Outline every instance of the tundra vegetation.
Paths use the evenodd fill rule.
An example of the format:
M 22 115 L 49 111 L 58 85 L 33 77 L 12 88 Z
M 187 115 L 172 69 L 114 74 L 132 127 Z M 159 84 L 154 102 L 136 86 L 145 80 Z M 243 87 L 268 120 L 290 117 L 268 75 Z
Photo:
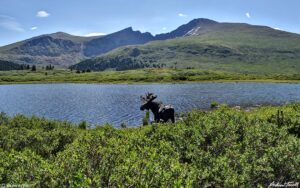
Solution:
M 265 187 L 274 181 L 279 182 L 300 181 L 300 104 L 292 104 L 287 106 L 269 107 L 261 107 L 250 111 L 234 109 L 223 105 L 209 112 L 196 110 L 183 114 L 181 119 L 174 124 L 155 124 L 146 126 L 115 128 L 109 125 L 99 126 L 89 129 L 85 121 L 77 125 L 64 121 L 56 121 L 35 117 L 27 117 L 20 115 L 10 117 L 2 113 L 0 117 L 0 184 L 7 185 L 25 184 L 41 187 L 164 187 Z
M 201 82 L 230 82 L 239 81 L 270 82 L 300 82 L 300 74 L 294 74 L 290 72 L 286 72 L 285 74 L 256 74 L 238 73 L 219 71 L 212 71 L 196 69 L 170 69 L 166 68 L 160 69 L 144 69 L 120 71 L 112 71 L 92 72 L 88 69 L 83 71 L 77 70 L 55 69 L 44 68 L 36 66 L 36 71 L 26 70 L 0 71 L 0 84 L 29 83 L 178 83 Z M 30 69 L 32 69 L 31 65 Z

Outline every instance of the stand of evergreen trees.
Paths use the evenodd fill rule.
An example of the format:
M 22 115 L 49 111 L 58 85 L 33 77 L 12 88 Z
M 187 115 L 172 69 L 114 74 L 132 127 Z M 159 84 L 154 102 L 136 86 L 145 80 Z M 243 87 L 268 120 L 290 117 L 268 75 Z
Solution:
M 73 69 L 81 71 L 87 70 L 98 71 L 103 71 L 107 69 L 114 69 L 118 71 L 129 70 L 147 68 L 162 68 L 166 67 L 166 64 L 158 64 L 143 62 L 134 58 L 114 57 L 116 58 L 106 59 L 89 59 L 78 64 L 71 66 L 70 67 L 71 71 Z M 96 60 L 99 63 L 95 63 Z
M 28 70 L 35 71 L 37 70 L 37 66 L 35 65 L 23 64 L 19 64 L 7 61 L 4 61 L 0 60 L 0 71 L 4 71 L 17 70 Z M 45 67 L 45 70 L 54 70 L 54 66 L 50 64 Z M 43 68 L 44 70 L 44 67 Z
M 46 70 L 54 70 L 54 66 L 50 64 L 51 65 L 47 65 L 46 67 Z
M 0 71 L 4 71 L 15 70 L 24 70 L 21 68 L 24 68 L 24 65 L 20 65 L 12 62 L 6 61 L 4 61 L 0 60 Z

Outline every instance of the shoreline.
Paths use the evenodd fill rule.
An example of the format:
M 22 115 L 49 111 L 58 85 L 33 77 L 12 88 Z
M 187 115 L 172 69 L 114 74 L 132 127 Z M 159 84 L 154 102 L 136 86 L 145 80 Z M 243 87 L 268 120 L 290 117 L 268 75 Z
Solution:
M 104 71 L 100 72 L 78 73 L 64 69 L 51 70 L 53 71 L 39 70 L 33 72 L 27 70 L 5 71 L 0 71 L 0 85 L 23 84 L 51 84 L 62 83 L 85 84 L 179 84 L 202 83 L 243 83 L 247 82 L 252 83 L 300 83 L 300 74 L 288 74 L 284 75 L 280 74 L 264 74 L 254 73 L 250 74 L 233 72 L 211 71 L 199 69 L 143 69 L 119 71 Z
M 224 103 L 217 103 L 217 107 L 199 108 L 194 108 L 190 110 L 186 111 L 178 112 L 175 116 L 176 121 L 174 124 L 180 122 L 185 115 L 194 112 L 213 113 L 220 110 L 220 109 L 224 109 L 231 110 L 243 113 L 248 113 L 246 114 L 254 113 L 257 111 L 263 111 L 267 109 L 270 110 L 277 110 L 295 105 L 300 105 L 300 101 L 296 101 L 296 102 L 287 103 L 283 104 L 268 104 L 244 105 L 231 105 Z M 108 122 L 101 124 L 88 122 L 85 118 L 80 121 L 73 121 L 68 119 L 64 119 L 50 118 L 45 116 L 41 116 L 36 114 L 32 114 L 30 115 L 22 113 L 18 113 L 11 116 L 8 112 L 0 111 L 0 117 L 1 119 L 1 114 L 7 116 L 11 118 L 13 118 L 17 116 L 22 116 L 28 118 L 34 118 L 43 119 L 55 122 L 66 122 L 76 127 L 78 125 L 83 122 L 84 122 L 88 125 L 87 128 L 88 129 L 92 130 L 99 127 L 104 127 L 102 126 L 108 125 L 114 128 L 115 129 L 119 129 L 123 128 L 119 125 L 111 123 L 113 122 Z M 144 125 L 140 124 L 138 125 L 126 124 L 126 128 L 134 129 L 143 127 Z M 151 122 L 150 126 L 156 124 L 158 124 L 156 123 L 152 124 Z M 164 123 L 157 123 L 159 124 L 163 124 Z
M 60 81 L 46 82 L 40 81 L 10 82 L 0 82 L 0 85 L 20 85 L 41 84 L 105 84 L 112 85 L 116 84 L 129 85 L 149 84 L 192 84 L 213 83 L 271 83 L 278 84 L 282 83 L 289 84 L 300 84 L 300 80 L 274 80 L 270 79 L 270 80 L 263 79 L 259 80 L 209 80 L 189 81 L 179 81 L 173 82 L 169 81 L 161 82 L 143 82 L 123 81 L 119 81 L 105 82 L 107 81 L 102 82 L 84 81 Z

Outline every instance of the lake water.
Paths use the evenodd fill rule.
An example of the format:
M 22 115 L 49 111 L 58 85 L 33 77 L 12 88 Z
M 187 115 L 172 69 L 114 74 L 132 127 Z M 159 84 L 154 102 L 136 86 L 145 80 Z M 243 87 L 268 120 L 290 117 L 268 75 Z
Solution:
M 60 120 L 67 120 L 76 123 L 85 120 L 91 125 L 109 123 L 117 127 L 123 122 L 131 126 L 135 126 L 140 125 L 145 112 L 140 111 L 140 95 L 144 95 L 147 91 L 152 92 L 158 95 L 157 100 L 162 101 L 166 104 L 172 104 L 175 108 L 175 112 L 183 112 L 191 110 L 195 108 L 205 109 L 209 108 L 211 102 L 226 103 L 230 105 L 249 106 L 270 104 L 275 105 L 283 104 L 300 101 L 300 84 L 251 83 L 202 83 L 198 84 L 146 84 L 142 85 L 106 84 L 47 84 L 13 85 L 0 85 L 0 111 L 7 113 L 9 115 L 21 114 L 42 116 L 48 118 Z

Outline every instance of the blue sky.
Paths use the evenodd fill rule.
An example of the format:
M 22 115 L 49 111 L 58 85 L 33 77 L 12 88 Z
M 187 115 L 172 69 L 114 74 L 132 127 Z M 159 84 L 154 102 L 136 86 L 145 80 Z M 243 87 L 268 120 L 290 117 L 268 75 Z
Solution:
M 260 25 L 266 25 L 271 27 L 293 32 L 300 33 L 300 0 L 0 0 L 0 46 L 42 34 L 51 33 L 61 31 L 80 36 L 111 33 L 130 26 L 135 30 L 147 31 L 153 34 L 168 32 L 189 21 L 195 18 L 207 18 L 223 22 L 241 22 Z

